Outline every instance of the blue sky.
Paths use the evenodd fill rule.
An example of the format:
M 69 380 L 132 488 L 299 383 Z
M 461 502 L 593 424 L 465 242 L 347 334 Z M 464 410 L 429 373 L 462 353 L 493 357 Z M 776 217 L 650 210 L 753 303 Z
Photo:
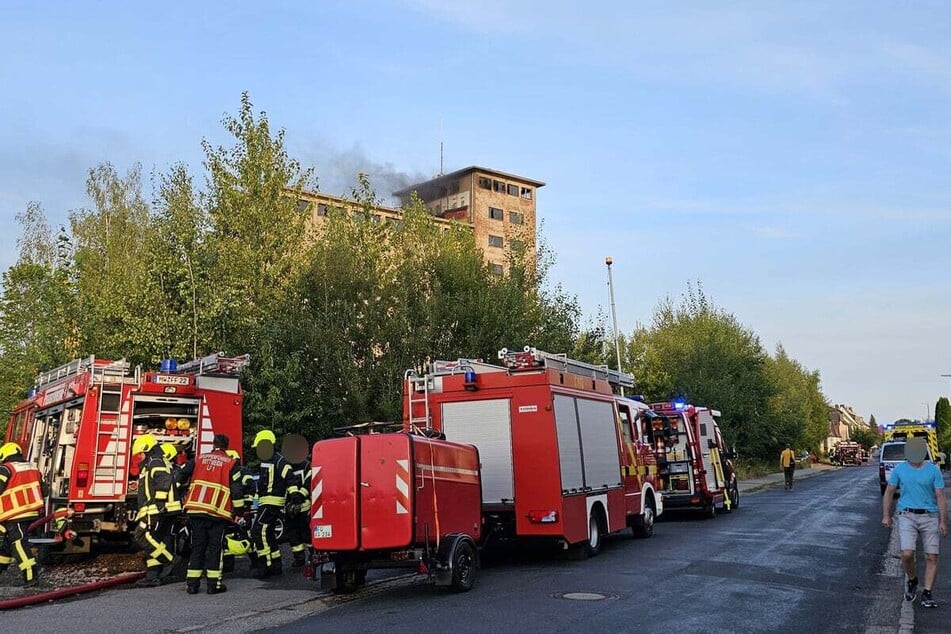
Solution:
M 477 163 L 547 182 L 536 197 L 545 235 L 558 257 L 551 274 L 592 314 L 608 304 L 604 256 L 612 255 L 619 322 L 625 332 L 649 318 L 658 301 L 699 279 L 713 300 L 759 334 L 769 350 L 780 341 L 791 355 L 822 374 L 826 397 L 882 421 L 921 417 L 951 385 L 938 375 L 951 372 L 949 273 L 951 265 L 951 6 L 941 2 L 768 2 L 596 3 L 484 0 L 478 3 L 352 0 L 343 2 L 64 3 L 4 2 L 0 17 L 0 268 L 15 261 L 16 215 L 31 200 L 41 201 L 53 224 L 86 203 L 85 170 L 102 161 L 160 171 L 179 160 L 200 168 L 200 141 L 227 142 L 220 118 L 236 111 L 242 90 L 286 132 L 290 153 L 316 167 L 323 191 L 344 194 L 358 171 L 366 171 L 383 191 L 389 184 L 426 178 L 439 171 L 439 141 L 444 141 L 446 172 Z

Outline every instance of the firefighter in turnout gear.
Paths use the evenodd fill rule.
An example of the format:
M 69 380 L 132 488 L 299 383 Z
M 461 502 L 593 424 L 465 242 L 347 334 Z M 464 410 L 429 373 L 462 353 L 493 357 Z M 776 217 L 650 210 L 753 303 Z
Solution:
M 249 513 L 252 507 L 257 488 L 253 473 L 251 469 L 243 465 L 239 454 L 236 450 L 230 449 L 225 453 L 237 462 L 240 468 L 242 489 L 243 509 L 245 514 Z
M 222 581 L 222 550 L 225 530 L 236 514 L 242 512 L 244 504 L 242 493 L 241 471 L 239 463 L 226 454 L 229 443 L 228 437 L 220 434 L 213 437 L 213 452 L 195 457 L 191 483 L 184 505 L 191 529 L 191 553 L 186 576 L 186 588 L 189 595 L 198 593 L 202 574 L 207 575 L 207 594 L 218 594 L 227 590 Z
M 293 557 L 292 567 L 301 567 L 305 565 L 310 542 L 310 531 L 309 527 L 311 502 L 310 494 L 311 482 L 311 464 L 309 458 L 292 465 L 292 482 L 288 485 L 285 530 L 287 531 Z
M 8 442 L 0 447 L 0 574 L 16 559 L 24 580 L 24 587 L 38 586 L 37 563 L 26 540 L 26 531 L 30 524 L 38 518 L 44 504 L 40 473 L 32 463 L 26 462 L 21 449 L 16 443 Z
M 161 585 L 163 579 L 172 572 L 175 562 L 172 550 L 172 531 L 175 517 L 181 510 L 181 503 L 172 474 L 171 466 L 153 435 L 145 434 L 134 440 L 132 454 L 145 454 L 141 462 L 138 489 L 138 513 L 136 517 L 139 523 L 133 536 L 136 542 L 146 554 L 146 576 L 138 585 L 153 586 Z
M 258 557 L 258 566 L 253 573 L 253 577 L 260 578 L 283 574 L 281 555 L 275 532 L 276 522 L 282 519 L 288 487 L 293 478 L 291 466 L 280 452 L 275 449 L 276 436 L 269 430 L 262 430 L 256 435 L 252 444 L 260 460 L 258 471 L 258 511 L 252 530 L 252 535 L 255 551 Z

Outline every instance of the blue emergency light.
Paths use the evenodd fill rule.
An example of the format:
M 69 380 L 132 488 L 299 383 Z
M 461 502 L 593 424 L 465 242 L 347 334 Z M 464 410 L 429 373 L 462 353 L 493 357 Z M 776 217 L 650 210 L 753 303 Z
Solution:
M 672 403 L 675 410 L 681 410 L 685 409 L 686 405 L 685 399 L 681 398 L 673 401 Z

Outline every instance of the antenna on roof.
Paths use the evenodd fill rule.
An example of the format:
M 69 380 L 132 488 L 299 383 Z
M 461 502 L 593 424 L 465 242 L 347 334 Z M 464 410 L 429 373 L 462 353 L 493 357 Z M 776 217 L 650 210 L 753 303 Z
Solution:
M 440 117 L 440 129 L 439 133 L 440 139 L 440 165 L 439 172 L 438 176 L 444 176 L 444 163 L 443 146 L 444 146 L 442 138 L 443 130 L 443 123 Z

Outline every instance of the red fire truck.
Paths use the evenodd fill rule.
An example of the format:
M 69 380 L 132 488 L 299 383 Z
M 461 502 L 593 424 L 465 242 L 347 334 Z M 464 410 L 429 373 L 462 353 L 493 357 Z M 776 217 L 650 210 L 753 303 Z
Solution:
M 591 556 L 601 550 L 603 534 L 630 528 L 636 536 L 651 537 L 656 517 L 664 510 L 658 490 L 657 462 L 640 424 L 649 409 L 643 403 L 614 393 L 614 388 L 633 387 L 633 376 L 527 347 L 522 352 L 499 351 L 500 366 L 468 360 L 435 363 L 426 374 L 408 371 L 405 378 L 404 419 L 407 429 L 441 434 L 449 441 L 472 444 L 480 451 L 482 485 L 483 541 L 510 538 L 542 538 L 554 541 L 581 554 Z
M 481 492 L 478 451 L 474 447 L 407 433 L 371 433 L 318 441 L 313 448 L 311 488 L 311 537 L 315 551 L 314 563 L 321 565 L 321 584 L 343 594 L 352 592 L 364 583 L 367 569 L 409 567 L 428 571 L 436 585 L 448 586 L 455 591 L 467 591 L 473 586 L 477 565 L 477 545 L 481 537 Z M 324 563 L 333 562 L 333 568 L 324 573 Z M 366 430 L 376 432 L 375 425 Z
M 681 401 L 653 403 L 650 407 L 656 415 L 651 419 L 652 443 L 657 457 L 660 475 L 663 483 L 662 493 L 665 507 L 669 509 L 698 509 L 713 518 L 719 509 L 728 513 L 739 506 L 739 495 L 732 455 L 725 447 L 721 433 L 715 417 L 720 415 L 719 411 L 687 404 Z
M 33 541 L 60 552 L 88 552 L 93 538 L 126 538 L 136 511 L 138 461 L 130 452 L 136 437 L 150 432 L 162 443 L 174 443 L 182 454 L 211 452 L 213 436 L 219 432 L 232 438 L 236 447 L 241 448 L 243 395 L 237 375 L 249 361 L 248 355 L 227 358 L 219 352 L 176 367 L 173 360 L 164 361 L 160 372 L 131 369 L 129 362 L 90 358 L 78 359 L 40 375 L 29 396 L 13 410 L 5 439 L 19 443 L 28 459 L 38 465 L 48 494 L 45 507 L 56 535 Z

